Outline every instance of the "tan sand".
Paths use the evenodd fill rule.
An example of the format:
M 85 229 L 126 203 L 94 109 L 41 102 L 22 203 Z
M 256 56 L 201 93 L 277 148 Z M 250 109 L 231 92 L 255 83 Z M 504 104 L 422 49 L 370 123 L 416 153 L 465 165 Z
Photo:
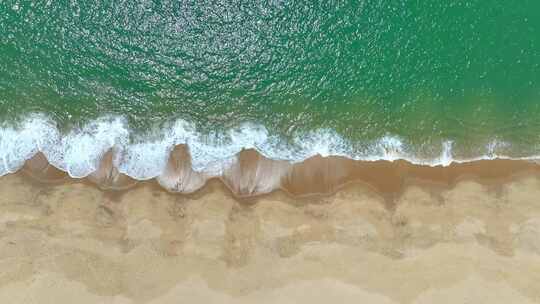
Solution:
M 498 182 L 496 187 L 478 178 L 452 178 L 452 182 L 433 184 L 408 180 L 390 199 L 374 191 L 382 188 L 359 181 L 339 187 L 333 195 L 296 198 L 282 191 L 247 199 L 234 198 L 227 184 L 214 179 L 193 195 L 169 194 L 153 182 L 140 183 L 123 192 L 102 191 L 90 183 L 63 179 L 60 173 L 54 183 L 38 183 L 21 172 L 0 178 L 0 303 L 312 303 L 540 303 L 540 177 L 535 173 L 523 174 Z M 375 178 L 383 185 L 384 176 Z

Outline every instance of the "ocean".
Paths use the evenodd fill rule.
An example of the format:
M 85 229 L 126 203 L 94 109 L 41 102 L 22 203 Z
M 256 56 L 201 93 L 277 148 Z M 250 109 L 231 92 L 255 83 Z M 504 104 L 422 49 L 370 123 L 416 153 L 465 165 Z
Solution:
M 253 149 L 268 159 L 298 163 L 315 156 L 338 156 L 361 161 L 394 160 L 403 159 L 416 164 L 433 166 L 495 158 L 537 159 L 540 154 L 540 7 L 539 1 L 524 1 L 518 5 L 505 1 L 435 1 L 427 3 L 415 1 L 353 1 L 309 2 L 297 1 L 241 2 L 183 1 L 43 2 L 1 1 L 0 9 L 0 175 L 17 171 L 30 158 L 41 152 L 50 164 L 76 178 L 86 177 L 96 170 L 107 151 L 114 150 L 113 164 L 121 173 L 141 181 L 162 175 L 171 151 L 178 145 L 188 145 L 192 170 L 214 176 L 221 175 L 243 149 Z

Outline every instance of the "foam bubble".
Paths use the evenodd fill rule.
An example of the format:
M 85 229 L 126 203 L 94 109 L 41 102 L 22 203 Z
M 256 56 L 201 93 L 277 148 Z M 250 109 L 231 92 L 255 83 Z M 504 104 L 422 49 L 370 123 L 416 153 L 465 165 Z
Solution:
M 25 161 L 35 155 L 41 149 L 49 146 L 58 138 L 56 129 L 52 123 L 41 115 L 32 115 L 18 126 L 13 127 L 9 126 L 0 127 L 0 176 L 6 174 L 15 172 L 23 166 Z
M 82 129 L 70 131 L 66 136 L 60 136 L 55 142 L 45 146 L 40 149 L 45 155 L 52 165 L 68 173 L 71 177 L 80 178 L 85 177 L 93 172 L 99 167 L 99 163 L 104 154 L 115 146 L 121 149 L 128 143 L 129 137 L 129 132 L 125 120 L 119 117 L 104 117 L 85 125 Z M 55 134 L 59 134 L 56 130 Z
M 397 137 L 388 135 L 381 138 L 376 144 L 377 147 L 380 151 L 376 158 L 392 161 L 399 159 L 405 158 L 404 145 L 401 139 Z
M 116 153 L 115 156 L 114 163 L 120 172 L 138 180 L 145 180 L 153 178 L 161 174 L 165 167 L 171 150 L 169 143 L 161 141 L 163 142 L 151 142 L 128 145 Z
M 486 146 L 486 152 L 485 156 L 490 159 L 494 159 L 499 157 L 499 155 L 500 151 L 506 149 L 510 147 L 510 144 L 506 142 L 495 139 L 495 140 L 490 141 Z
M 329 129 L 323 129 L 316 131 L 310 132 L 304 135 L 301 134 L 295 137 L 295 145 L 299 148 L 294 160 L 297 162 L 319 154 L 324 157 L 331 156 L 344 156 L 353 155 L 350 143 L 344 139 L 334 131 Z
M 436 162 L 436 165 L 448 166 L 454 161 L 452 152 L 453 142 L 451 141 L 446 141 L 444 142 L 443 143 L 443 147 L 441 155 L 439 158 L 438 162 Z

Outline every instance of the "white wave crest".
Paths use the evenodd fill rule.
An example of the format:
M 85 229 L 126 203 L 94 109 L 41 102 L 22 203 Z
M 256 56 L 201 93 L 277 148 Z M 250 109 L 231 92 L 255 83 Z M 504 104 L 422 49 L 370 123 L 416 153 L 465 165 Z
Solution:
M 39 152 L 43 153 L 52 165 L 76 178 L 86 177 L 98 169 L 100 161 L 106 152 L 113 149 L 114 153 L 113 163 L 120 172 L 138 180 L 144 180 L 158 177 L 164 172 L 170 153 L 175 145 L 183 144 L 188 145 L 192 160 L 191 164 L 193 171 L 203 173 L 207 176 L 218 176 L 235 163 L 239 152 L 243 149 L 254 149 L 267 158 L 292 162 L 299 162 L 316 155 L 326 156 L 340 156 L 367 161 L 404 159 L 413 163 L 434 166 L 438 165 L 447 166 L 454 162 L 462 162 L 481 159 L 510 158 L 496 152 L 502 147 L 507 148 L 509 144 L 498 141 L 494 141 L 486 146 L 485 154 L 473 159 L 455 159 L 453 153 L 453 141 L 443 141 L 441 155 L 429 159 L 417 158 L 406 143 L 398 137 L 389 135 L 367 144 L 368 148 L 360 149 L 331 129 L 324 129 L 295 135 L 292 140 L 286 140 L 277 136 L 261 125 L 246 123 L 228 130 L 222 130 L 207 134 L 198 131 L 193 124 L 180 119 L 161 127 L 151 134 L 135 136 L 129 128 L 126 120 L 121 117 L 103 117 L 64 134 L 60 132 L 54 121 L 41 114 L 33 114 L 21 123 L 14 125 L 0 125 L 0 176 L 17 171 L 23 166 L 25 161 Z M 535 155 L 521 159 L 539 159 Z

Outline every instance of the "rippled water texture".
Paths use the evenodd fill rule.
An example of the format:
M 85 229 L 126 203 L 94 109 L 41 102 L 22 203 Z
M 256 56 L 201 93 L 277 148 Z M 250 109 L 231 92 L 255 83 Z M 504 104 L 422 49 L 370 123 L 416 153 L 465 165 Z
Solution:
M 329 1 L 319 4 L 309 1 L 235 1 L 231 2 L 189 1 L 100 1 L 40 2 L 0 1 L 0 103 L 4 150 L 19 144 L 11 142 L 6 130 L 19 132 L 31 113 L 37 113 L 54 124 L 52 128 L 67 136 L 81 132 L 91 137 L 100 135 L 87 126 L 108 117 L 121 118 L 133 142 L 153 142 L 179 121 L 185 121 L 212 145 L 232 145 L 228 132 L 248 125 L 264 131 L 263 146 L 257 146 L 261 139 L 247 138 L 246 146 L 259 148 L 263 154 L 290 160 L 315 153 L 344 155 L 357 159 L 380 155 L 379 143 L 390 138 L 390 148 L 410 158 L 437 160 L 451 146 L 451 158 L 465 159 L 493 155 L 526 157 L 540 154 L 540 2 L 525 0 L 518 4 L 506 1 Z M 122 143 L 100 138 L 98 153 Z M 323 147 L 313 144 L 312 138 L 322 138 Z M 32 141 L 30 150 L 41 150 L 39 144 Z M 302 142 L 312 150 L 303 151 Z

